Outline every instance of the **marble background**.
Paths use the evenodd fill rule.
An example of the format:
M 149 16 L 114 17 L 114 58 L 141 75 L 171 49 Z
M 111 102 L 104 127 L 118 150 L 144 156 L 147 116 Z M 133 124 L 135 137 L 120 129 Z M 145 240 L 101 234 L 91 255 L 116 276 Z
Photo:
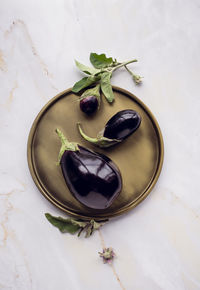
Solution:
M 143 0 L 137 1 L 107 0 L 31 0 L 5 1 L 1 0 L 0 17 L 0 200 L 0 290 L 53 290 L 57 289 L 90 290 L 96 289 L 189 290 L 200 290 L 200 191 L 199 187 L 200 175 L 200 131 L 200 91 L 199 87 L 200 67 L 200 2 L 196 0 Z M 146 200 L 131 212 L 113 220 L 103 227 L 101 232 L 106 245 L 114 248 L 117 255 L 113 265 L 121 283 L 117 280 L 112 267 L 103 264 L 97 253 L 103 249 L 98 232 L 88 239 L 62 234 L 57 229 L 52 227 L 44 217 L 45 212 L 64 216 L 62 212 L 49 203 L 38 191 L 29 173 L 26 156 L 27 138 L 33 121 L 40 109 L 55 95 L 65 89 L 70 87 L 81 77 L 74 64 L 74 57 L 87 64 L 90 51 L 100 53 L 104 52 L 121 60 L 126 60 L 137 56 L 139 63 L 132 66 L 136 72 L 144 76 L 143 86 L 137 87 L 123 70 L 116 72 L 112 79 L 113 84 L 131 91 L 148 105 L 156 117 L 162 130 L 165 144 L 165 157 L 162 173 L 156 186 Z

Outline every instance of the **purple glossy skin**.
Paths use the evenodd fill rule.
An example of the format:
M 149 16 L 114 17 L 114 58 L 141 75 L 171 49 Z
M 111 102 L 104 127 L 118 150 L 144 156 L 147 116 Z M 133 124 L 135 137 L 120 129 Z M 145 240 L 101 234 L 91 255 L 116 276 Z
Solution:
M 141 121 L 141 117 L 140 116 L 136 111 L 132 110 L 124 110 L 115 114 L 107 123 L 104 130 L 103 136 L 107 138 L 112 139 L 124 140 L 134 132 L 135 132 L 140 125 Z
M 60 163 L 65 180 L 69 189 L 76 199 L 87 207 L 100 210 L 108 208 L 121 191 L 122 187 L 122 182 L 121 175 L 118 169 L 114 163 L 105 155 L 96 153 L 85 148 L 79 145 L 79 151 L 65 151 L 61 159 Z
M 98 101 L 96 97 L 94 96 L 88 96 L 86 97 L 81 100 L 80 101 L 80 109 L 85 113 L 89 115 L 94 113 L 97 110 L 98 106 Z

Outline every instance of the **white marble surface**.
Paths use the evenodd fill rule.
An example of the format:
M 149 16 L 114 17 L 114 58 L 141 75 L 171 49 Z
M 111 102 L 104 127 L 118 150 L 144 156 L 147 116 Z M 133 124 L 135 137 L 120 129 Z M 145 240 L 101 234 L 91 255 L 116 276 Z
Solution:
M 73 0 L 22 0 L 14 1 L 1 1 L 0 18 L 0 168 L 0 290 L 51 290 L 60 289 L 79 290 L 108 289 L 177 290 L 200 290 L 200 169 L 199 165 L 200 159 L 200 96 L 199 82 L 200 72 L 200 5 L 199 0 L 161 0 L 141 1 L 103 0 Z M 57 93 L 72 86 L 80 77 L 80 73 L 76 70 L 73 59 L 77 58 L 84 63 L 89 63 L 88 56 L 91 51 L 100 53 L 104 52 L 121 60 L 137 57 L 139 61 L 134 70 L 145 77 L 142 87 L 136 87 L 129 76 L 122 70 L 113 76 L 112 83 L 133 92 L 147 104 L 155 115 L 161 127 L 165 143 L 165 158 L 162 173 L 156 186 L 148 198 L 135 209 L 127 214 L 113 220 L 101 229 L 106 245 L 114 247 L 117 256 L 113 265 L 121 281 L 121 285 L 117 280 L 111 267 L 103 264 L 97 254 L 102 248 L 98 232 L 88 239 L 62 234 L 50 225 L 44 217 L 45 211 L 60 216 L 62 213 L 49 203 L 38 191 L 29 173 L 26 157 L 27 138 L 34 118 L 45 103 Z

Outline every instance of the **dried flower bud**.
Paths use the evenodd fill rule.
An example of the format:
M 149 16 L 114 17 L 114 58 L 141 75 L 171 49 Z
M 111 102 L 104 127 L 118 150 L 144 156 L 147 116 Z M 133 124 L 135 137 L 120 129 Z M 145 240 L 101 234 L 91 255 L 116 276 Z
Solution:
M 142 77 L 138 75 L 133 74 L 133 78 L 136 84 L 140 84 L 142 81 Z
M 109 248 L 105 248 L 103 249 L 103 253 L 99 252 L 100 257 L 104 258 L 103 259 L 103 262 L 106 263 L 111 263 L 115 256 L 115 254 L 112 248 L 110 246 Z

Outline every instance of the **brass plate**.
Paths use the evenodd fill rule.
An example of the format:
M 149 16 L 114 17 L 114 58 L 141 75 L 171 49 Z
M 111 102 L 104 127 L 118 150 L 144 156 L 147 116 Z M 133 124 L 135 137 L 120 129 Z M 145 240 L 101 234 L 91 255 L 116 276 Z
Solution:
M 122 214 L 130 210 L 140 203 L 150 192 L 158 179 L 161 169 L 163 161 L 163 142 L 161 132 L 157 122 L 150 111 L 139 99 L 129 92 L 123 89 L 117 87 L 113 87 L 115 98 L 114 104 L 109 105 L 103 97 L 100 109 L 94 117 L 87 117 L 80 111 L 79 106 L 78 97 L 69 89 L 59 94 L 49 101 L 38 114 L 33 124 L 29 135 L 28 144 L 28 164 L 33 179 L 41 193 L 53 204 L 70 215 L 75 217 L 87 219 L 96 218 L 96 219 L 109 218 Z M 60 146 L 60 141 L 55 131 L 56 128 L 60 128 L 69 140 L 77 142 L 90 149 L 104 153 L 112 159 L 118 166 L 121 172 L 123 181 L 123 189 L 119 196 L 109 208 L 105 210 L 92 210 L 80 204 L 70 193 L 62 175 L 61 168 L 56 163 Z M 83 128 L 90 137 L 95 136 L 104 126 L 109 119 L 117 112 L 124 109 L 134 109 L 141 115 L 142 119 L 141 125 L 137 131 L 122 143 L 108 149 L 102 150 L 90 144 L 81 138 L 78 132 L 76 122 L 81 122 Z

